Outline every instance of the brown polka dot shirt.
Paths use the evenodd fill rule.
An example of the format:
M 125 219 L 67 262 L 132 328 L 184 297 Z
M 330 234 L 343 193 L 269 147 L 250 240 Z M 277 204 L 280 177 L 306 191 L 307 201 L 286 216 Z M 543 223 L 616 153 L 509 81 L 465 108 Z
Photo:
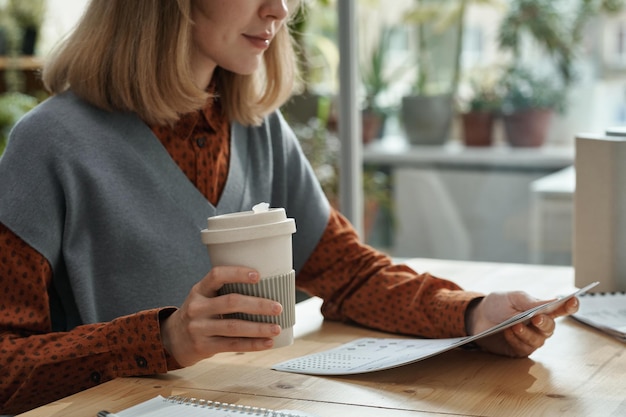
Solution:
M 19 413 L 117 377 L 162 373 L 180 367 L 163 348 L 160 338 L 159 318 L 170 313 L 171 309 L 144 311 L 108 322 L 80 326 L 66 333 L 52 333 L 48 296 L 52 275 L 51 267 L 46 259 L 7 228 L 0 224 L 0 390 L 0 413 Z M 429 337 L 451 337 L 465 335 L 464 314 L 467 304 L 479 294 L 461 291 L 455 284 L 426 274 L 419 274 L 405 266 L 392 264 L 388 257 L 360 243 L 354 229 L 340 213 L 333 209 L 326 229 L 316 249 L 297 277 L 298 288 L 325 299 L 322 311 L 326 318 L 356 323 L 387 331 Z M 217 203 L 226 181 L 229 167 L 229 125 L 223 116 L 218 103 L 210 104 L 201 112 L 184 115 L 174 127 L 153 127 L 153 131 L 187 177 L 213 204 Z

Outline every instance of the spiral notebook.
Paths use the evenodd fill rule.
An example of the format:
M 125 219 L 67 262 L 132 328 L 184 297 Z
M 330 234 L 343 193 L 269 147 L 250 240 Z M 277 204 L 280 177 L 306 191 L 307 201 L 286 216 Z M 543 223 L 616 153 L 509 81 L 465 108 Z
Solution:
M 300 411 L 288 410 L 275 410 L 245 405 L 232 404 L 200 399 L 177 396 L 164 397 L 162 396 L 157 396 L 149 400 L 114 414 L 103 412 L 97 414 L 119 417 L 232 417 L 236 416 L 265 417 L 318 417 L 314 415 Z
M 597 293 L 588 293 L 579 298 L 580 304 L 579 311 L 571 317 L 583 323 L 605 332 L 626 343 L 626 292 L 599 292 Z

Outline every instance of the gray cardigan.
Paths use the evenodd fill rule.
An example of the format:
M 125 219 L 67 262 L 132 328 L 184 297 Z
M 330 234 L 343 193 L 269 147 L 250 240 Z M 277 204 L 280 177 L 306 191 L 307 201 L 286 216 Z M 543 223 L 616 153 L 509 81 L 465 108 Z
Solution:
M 201 241 L 200 232 L 209 216 L 250 209 L 257 202 L 268 202 L 273 207 L 285 207 L 288 216 L 296 220 L 297 231 L 293 237 L 295 270 L 299 270 L 312 252 L 325 228 L 329 213 L 328 203 L 293 133 L 279 113 L 271 114 L 260 127 L 246 127 L 236 123 L 231 125 L 231 151 L 230 168 L 225 188 L 217 206 L 211 205 L 182 172 L 147 126 L 133 114 L 105 112 L 90 105 L 68 92 L 49 99 L 23 118 L 12 131 L 6 151 L 0 161 L 0 221 L 45 257 L 53 268 L 53 285 L 49 292 L 54 331 L 68 330 L 80 324 L 104 321 L 150 308 L 180 305 L 193 284 L 203 277 L 211 268 L 206 249 Z

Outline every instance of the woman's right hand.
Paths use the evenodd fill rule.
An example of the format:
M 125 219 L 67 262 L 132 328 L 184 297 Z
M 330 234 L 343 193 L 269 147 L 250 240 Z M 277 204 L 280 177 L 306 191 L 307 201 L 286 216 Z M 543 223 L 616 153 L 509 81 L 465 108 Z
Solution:
M 273 346 L 273 338 L 281 332 L 280 325 L 269 323 L 262 323 L 221 317 L 224 315 L 237 312 L 250 314 L 276 316 L 282 312 L 282 306 L 277 301 L 238 294 L 218 295 L 218 290 L 226 283 L 257 283 L 260 278 L 257 271 L 245 267 L 222 266 L 213 268 L 202 280 L 195 284 L 181 307 L 161 322 L 161 335 L 163 346 L 181 366 L 188 366 L 221 352 L 242 352 L 266 350 Z

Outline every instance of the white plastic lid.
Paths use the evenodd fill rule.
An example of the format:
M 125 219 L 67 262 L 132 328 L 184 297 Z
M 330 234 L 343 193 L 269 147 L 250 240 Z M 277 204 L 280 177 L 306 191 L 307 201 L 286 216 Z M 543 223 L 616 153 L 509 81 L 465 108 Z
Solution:
M 254 210 L 215 216 L 208 218 L 208 225 L 207 229 L 202 230 L 202 240 L 205 245 L 242 241 L 295 233 L 296 229 L 294 219 L 287 218 L 284 208 L 272 208 L 258 209 L 256 205 Z

